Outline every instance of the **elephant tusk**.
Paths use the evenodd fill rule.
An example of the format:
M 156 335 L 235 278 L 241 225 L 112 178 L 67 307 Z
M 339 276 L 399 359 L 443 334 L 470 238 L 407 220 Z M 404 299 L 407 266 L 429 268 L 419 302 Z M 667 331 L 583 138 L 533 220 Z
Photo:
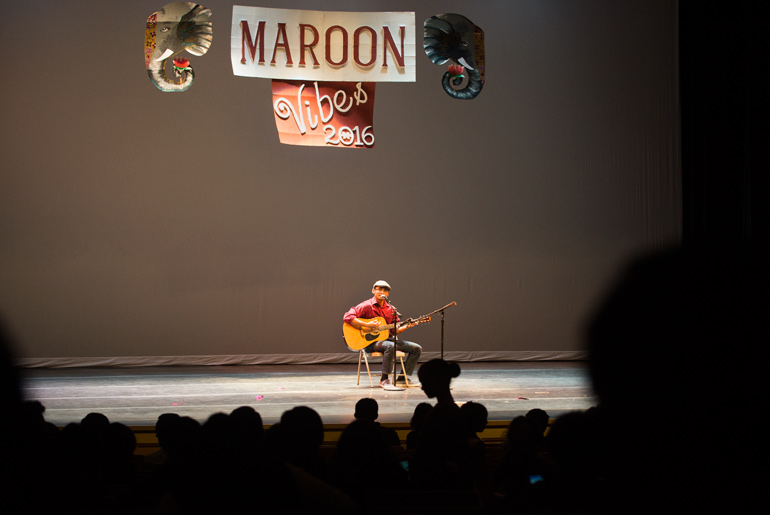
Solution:
M 474 68 L 468 64 L 465 58 L 461 57 L 460 59 L 459 57 L 459 63 L 463 65 L 466 68 L 470 70 L 474 70 Z
M 158 61 L 162 61 L 166 59 L 175 53 L 174 51 L 170 49 L 166 49 L 164 53 L 159 57 L 156 59 L 154 60 Z

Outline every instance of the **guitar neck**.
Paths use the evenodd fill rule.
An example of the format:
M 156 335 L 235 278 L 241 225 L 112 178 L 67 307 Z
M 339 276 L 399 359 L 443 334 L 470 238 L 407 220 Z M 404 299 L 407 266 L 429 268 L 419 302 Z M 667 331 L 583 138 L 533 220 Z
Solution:
M 414 319 L 410 318 L 406 320 L 396 323 L 397 327 L 401 327 L 403 325 L 407 325 L 411 323 L 416 323 L 418 324 L 423 322 L 430 321 L 430 317 L 424 316 L 422 316 L 417 319 Z M 393 328 L 394 324 L 391 324 L 386 327 L 390 328 Z
M 396 322 L 398 323 L 393 323 L 382 326 L 381 325 L 379 329 L 380 331 L 384 330 L 388 330 L 396 328 L 399 328 L 404 325 L 408 324 L 411 320 L 405 320 L 407 321 Z

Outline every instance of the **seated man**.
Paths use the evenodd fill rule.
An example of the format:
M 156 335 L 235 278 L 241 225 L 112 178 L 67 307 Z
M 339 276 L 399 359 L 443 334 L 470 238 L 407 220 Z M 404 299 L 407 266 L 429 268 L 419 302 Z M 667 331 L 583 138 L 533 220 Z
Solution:
M 405 373 L 411 377 L 421 353 L 422 347 L 416 343 L 399 339 L 395 340 L 395 335 L 419 323 L 413 322 L 398 325 L 398 315 L 388 301 L 391 288 L 387 282 L 380 280 L 375 283 L 372 289 L 373 297 L 349 309 L 343 317 L 343 322 L 347 323 L 357 329 L 367 328 L 376 331 L 380 326 L 380 322 L 377 317 L 383 318 L 387 325 L 395 325 L 390 329 L 388 338 L 380 341 L 375 342 L 366 347 L 366 352 L 382 352 L 383 356 L 380 386 L 384 388 L 393 387 L 388 377 L 393 371 L 396 350 L 402 351 L 406 354 L 405 367 Z M 410 381 L 410 385 L 419 387 L 419 383 Z

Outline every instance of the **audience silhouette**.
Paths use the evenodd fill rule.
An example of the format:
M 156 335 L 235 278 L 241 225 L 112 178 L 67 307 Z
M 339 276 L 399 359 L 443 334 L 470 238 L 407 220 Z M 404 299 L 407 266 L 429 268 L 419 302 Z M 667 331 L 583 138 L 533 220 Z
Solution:
M 545 436 L 550 423 L 550 418 L 548 414 L 545 410 L 538 408 L 533 408 L 527 412 L 525 416 L 530 425 L 535 432 L 538 440 L 544 445 Z
M 402 489 L 408 486 L 408 475 L 401 463 L 404 459 L 399 437 L 394 430 L 382 427 L 376 420 L 378 413 L 378 404 L 374 399 L 364 398 L 357 402 L 354 415 L 355 420 L 346 426 L 339 438 L 333 458 L 333 470 L 334 484 L 352 498 L 360 508 L 365 510 L 380 506 L 382 502 L 380 493 L 384 490 Z
M 755 254 L 715 245 L 688 245 L 642 256 L 629 263 L 588 321 L 586 334 L 592 383 L 600 403 L 587 420 L 575 424 L 577 431 L 585 431 L 584 423 L 596 427 L 595 435 L 586 435 L 586 444 L 600 448 L 582 466 L 590 466 L 589 474 L 601 474 L 602 499 L 612 507 L 623 506 L 626 511 L 645 512 L 662 509 L 684 512 L 736 512 L 755 503 L 758 477 L 750 472 L 752 459 L 767 449 L 759 449 L 745 426 L 724 421 L 736 413 L 751 413 L 762 405 L 758 393 L 763 391 L 761 361 L 755 356 L 765 334 L 758 325 L 760 319 L 760 272 Z
M 473 485 L 480 502 L 485 506 L 490 494 L 490 480 L 487 459 L 487 447 L 480 435 L 486 427 L 488 422 L 488 410 L 484 405 L 478 402 L 470 401 L 460 405 L 460 411 L 463 418 L 467 447 L 469 467 L 467 474 Z
M 432 409 L 433 407 L 429 402 L 420 402 L 415 408 L 412 416 L 410 420 L 410 431 L 406 437 L 406 448 L 409 452 L 415 449 L 425 419 Z
M 451 490 L 455 491 L 468 489 L 468 471 L 470 456 L 468 448 L 465 422 L 459 407 L 454 401 L 450 389 L 451 380 L 459 376 L 461 371 L 459 365 L 439 359 L 433 359 L 422 365 L 417 372 L 425 395 L 429 398 L 435 398 L 437 402 L 425 419 L 417 443 L 410 468 L 412 480 L 418 488 L 430 490 Z
M 328 479 L 327 465 L 320 451 L 324 436 L 324 429 L 322 419 L 316 411 L 306 406 L 297 406 L 283 413 L 279 423 L 272 426 L 266 435 L 271 452 L 276 453 L 275 457 L 281 459 L 294 466 L 322 480 Z

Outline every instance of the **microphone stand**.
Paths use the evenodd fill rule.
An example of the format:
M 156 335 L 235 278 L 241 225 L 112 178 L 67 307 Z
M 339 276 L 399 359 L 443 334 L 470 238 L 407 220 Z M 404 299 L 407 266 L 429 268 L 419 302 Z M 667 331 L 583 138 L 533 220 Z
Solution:
M 402 391 L 406 389 L 396 386 L 397 380 L 397 364 L 398 328 L 399 316 L 397 308 L 389 300 L 385 300 L 390 306 L 393 311 L 394 319 L 394 338 L 393 342 L 394 346 L 393 351 L 393 362 L 392 371 L 393 381 L 390 388 L 386 389 L 389 391 Z M 406 381 L 405 371 L 403 371 L 405 378 Z
M 443 361 L 444 357 L 444 326 L 445 312 L 446 308 L 457 305 L 456 301 L 441 308 L 436 311 L 440 312 L 441 318 L 441 322 L 440 351 L 440 356 Z
M 440 357 L 443 361 L 444 357 L 444 330 L 445 314 L 445 310 L 441 308 L 440 312 L 441 318 L 441 322 L 440 327 L 441 325 L 440 338 Z
M 445 310 L 449 307 L 457 305 L 457 302 L 455 301 L 429 314 L 429 315 L 435 313 L 440 312 L 441 316 L 441 325 L 440 348 L 440 356 L 443 361 L 444 357 L 444 326 Z

